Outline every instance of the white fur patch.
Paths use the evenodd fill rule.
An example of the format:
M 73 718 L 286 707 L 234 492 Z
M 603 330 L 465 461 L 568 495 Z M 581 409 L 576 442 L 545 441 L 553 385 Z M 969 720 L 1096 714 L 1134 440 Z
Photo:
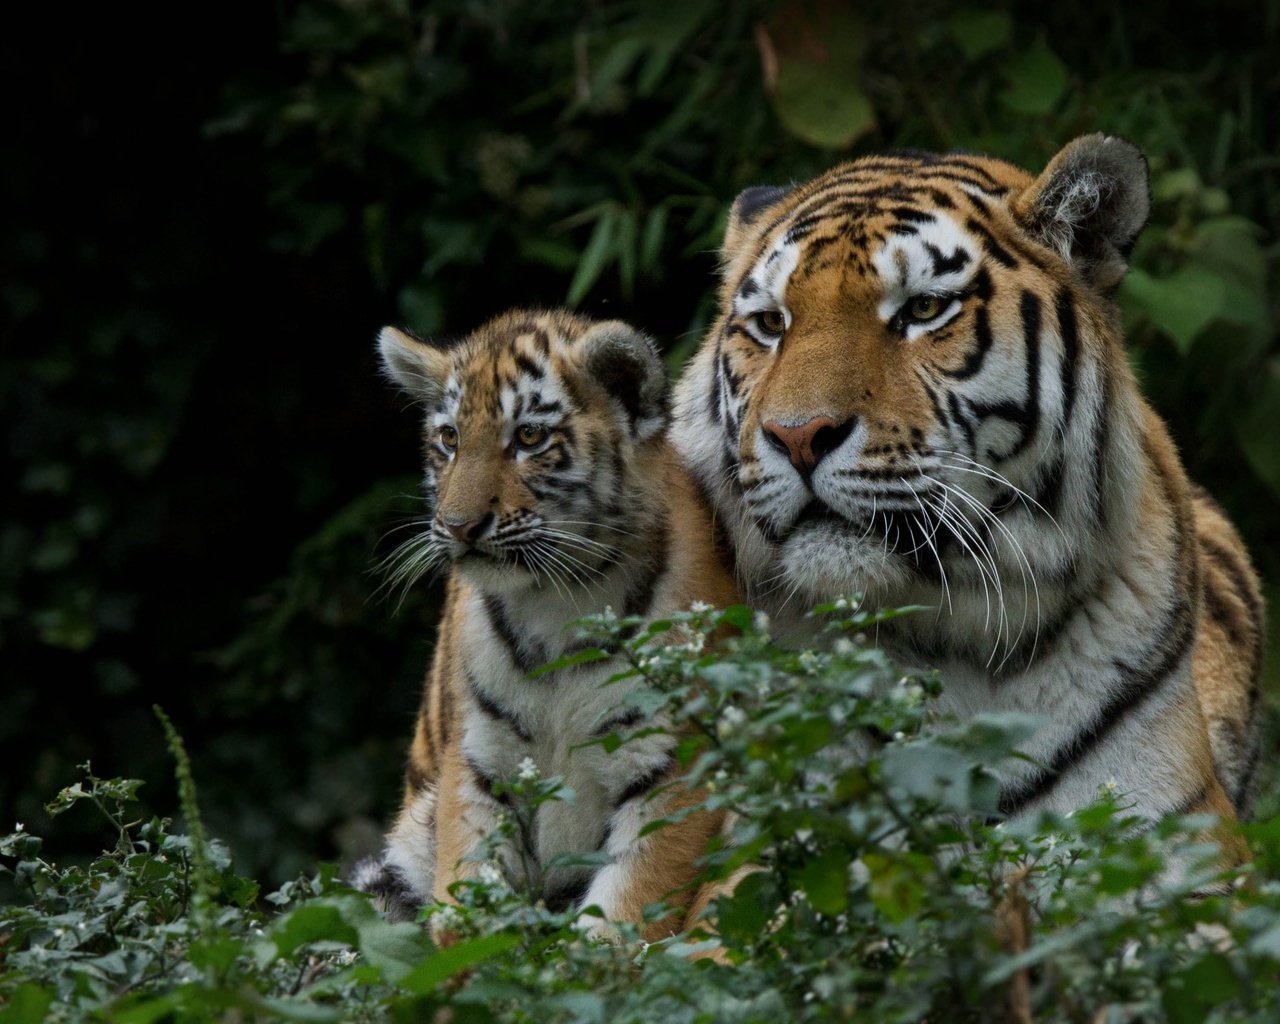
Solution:
M 801 248 L 795 243 L 788 240 L 784 234 L 775 243 L 768 253 L 755 265 L 733 301 L 734 316 L 747 321 L 747 328 L 757 342 L 766 347 L 774 348 L 781 337 L 765 335 L 757 330 L 751 320 L 754 314 L 772 310 L 780 311 L 784 318 L 784 329 L 791 327 L 791 314 L 785 302 L 787 284 L 799 261 Z
M 883 282 L 883 296 L 876 309 L 880 317 L 885 323 L 893 318 L 911 298 L 923 295 L 946 297 L 955 296 L 966 288 L 978 270 L 980 259 L 975 243 L 952 219 L 934 211 L 934 222 L 913 224 L 916 234 L 890 236 L 872 258 L 872 265 Z M 940 326 L 959 313 L 961 304 L 954 300 L 935 321 L 908 329 L 908 338 L 917 337 Z M 938 272 L 936 252 L 944 262 L 962 254 L 964 260 L 959 267 Z

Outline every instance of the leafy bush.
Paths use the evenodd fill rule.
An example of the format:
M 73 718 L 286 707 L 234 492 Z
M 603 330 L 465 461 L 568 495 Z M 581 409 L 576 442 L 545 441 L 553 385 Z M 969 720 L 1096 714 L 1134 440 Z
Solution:
M 0 1021 L 353 1020 L 683 1022 L 1087 1020 L 1265 1021 L 1280 1009 L 1274 974 L 1280 965 L 1280 819 L 1243 827 L 1257 858 L 1232 896 L 1192 897 L 1225 875 L 1205 834 L 1209 819 L 1174 819 L 1146 829 L 1126 814 L 1122 794 L 1102 792 L 1098 804 L 1064 818 L 994 823 L 998 766 L 1037 723 L 1021 717 L 981 717 L 962 725 L 929 722 L 937 679 L 899 673 L 868 640 L 883 617 L 838 602 L 822 610 L 832 636 L 824 649 L 795 652 L 771 644 L 765 620 L 744 609 L 696 609 L 675 618 L 683 643 L 654 643 L 665 622 L 633 636 L 634 622 L 601 615 L 585 626 L 603 644 L 621 648 L 621 673 L 644 676 L 645 686 L 627 699 L 648 713 L 665 707 L 681 725 L 679 752 L 710 805 L 738 814 L 735 840 L 708 854 L 705 876 L 722 879 L 744 864 L 760 865 L 717 903 L 718 936 L 702 931 L 645 947 L 627 927 L 612 944 L 582 939 L 572 912 L 552 913 L 487 868 L 456 888 L 457 905 L 427 907 L 423 915 L 457 940 L 438 949 L 419 925 L 385 923 L 365 896 L 341 888 L 328 867 L 257 900 L 257 884 L 234 874 L 222 844 L 204 840 L 185 754 L 171 733 L 188 835 L 163 820 L 130 817 L 138 783 L 86 776 L 48 806 L 57 815 L 89 804 L 110 826 L 112 848 L 86 866 L 58 866 L 42 860 L 40 840 L 21 828 L 0 840 L 0 856 L 29 902 L 0 913 Z M 515 820 L 547 799 L 571 799 L 559 782 L 528 772 L 508 784 Z M 849 736 L 869 732 L 885 741 L 869 761 L 850 755 Z M 713 654 L 707 639 L 727 624 L 742 632 Z M 698 957 L 719 948 L 725 963 Z M 615 750 L 625 736 L 601 740 Z

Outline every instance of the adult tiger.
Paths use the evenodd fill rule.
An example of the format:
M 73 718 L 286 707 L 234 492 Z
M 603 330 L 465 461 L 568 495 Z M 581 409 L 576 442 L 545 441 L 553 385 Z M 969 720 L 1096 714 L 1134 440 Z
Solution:
M 803 610 L 836 594 L 864 593 L 873 604 L 936 606 L 882 627 L 881 640 L 903 660 L 942 669 L 946 712 L 1021 711 L 1047 715 L 1052 722 L 1023 747 L 1031 760 L 1005 773 L 1001 803 L 1006 814 L 1080 806 L 1111 782 L 1147 817 L 1176 812 L 1247 813 L 1258 755 L 1258 687 L 1263 631 L 1258 583 L 1239 538 L 1210 497 L 1190 485 L 1164 425 L 1141 397 L 1128 364 L 1116 310 L 1105 296 L 1118 282 L 1149 209 L 1146 159 L 1119 138 L 1092 134 L 1069 143 L 1037 178 L 997 158 L 905 152 L 856 159 L 796 188 L 748 188 L 734 203 L 724 242 L 720 316 L 677 388 L 675 442 L 718 511 L 751 602 L 770 612 L 783 636 L 804 632 Z

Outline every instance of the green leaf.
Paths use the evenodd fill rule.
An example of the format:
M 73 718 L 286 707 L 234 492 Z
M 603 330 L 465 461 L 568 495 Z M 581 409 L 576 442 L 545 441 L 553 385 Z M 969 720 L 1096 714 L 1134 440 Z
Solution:
M 1238 325 L 1255 327 L 1270 332 L 1271 318 L 1267 302 L 1267 259 L 1259 240 L 1261 229 L 1251 221 L 1241 217 L 1224 216 L 1210 219 L 1197 225 L 1191 244 L 1191 257 L 1195 264 L 1222 278 L 1225 288 L 1220 314 L 1221 319 Z
M 315 901 L 297 908 L 276 923 L 271 933 L 276 955 L 280 957 L 287 957 L 303 945 L 319 941 L 332 941 L 354 946 L 358 940 L 358 932 L 344 917 L 339 907 L 328 901 Z
M 891 922 L 900 923 L 917 913 L 923 904 L 925 889 L 921 878 L 933 867 L 928 858 L 920 854 L 910 853 L 894 854 L 868 853 L 862 859 L 870 875 L 869 893 L 876 909 Z
M 405 922 L 389 922 L 376 914 L 358 927 L 358 949 L 367 962 L 380 970 L 384 979 L 390 983 L 395 984 L 408 975 L 427 955 L 431 946 L 423 930 L 413 923 Z
M 646 219 L 640 242 L 639 265 L 642 272 L 652 275 L 658 268 L 658 261 L 661 254 L 669 210 L 666 205 L 659 205 L 650 211 Z
M 441 983 L 468 968 L 496 957 L 516 947 L 520 941 L 519 936 L 511 934 L 495 934 L 465 941 L 441 950 L 419 965 L 399 981 L 399 986 L 412 993 L 423 994 L 430 992 Z
M 0 1010 L 0 1024 L 41 1024 L 46 1019 L 45 1014 L 53 1000 L 53 994 L 39 985 L 32 983 L 24 983 L 7 996 L 8 1001 Z
M 804 865 L 798 872 L 798 881 L 813 908 L 822 914 L 835 915 L 844 911 L 848 904 L 849 852 L 841 847 L 829 847 Z
M 755 941 L 764 933 L 779 901 L 777 886 L 772 876 L 766 872 L 760 871 L 749 874 L 739 882 L 732 895 L 719 897 L 718 931 L 725 937 L 743 942 Z
M 836 69 L 805 61 L 793 61 L 780 65 L 777 85 L 773 99 L 775 110 L 784 128 L 794 136 L 814 146 L 833 149 L 847 147 L 874 126 L 874 111 L 870 102 L 862 92 L 851 69 Z
M 621 212 L 618 219 L 616 249 L 621 293 L 624 300 L 629 301 L 633 295 L 638 257 L 638 225 L 636 212 L 629 209 Z
M 419 281 L 410 284 L 401 289 L 397 297 L 397 304 L 404 321 L 420 334 L 429 335 L 440 330 L 444 322 L 443 304 L 439 287 L 433 284 Z
M 840 148 L 848 146 L 874 126 L 874 110 L 860 85 L 861 60 L 867 44 L 868 33 L 862 20 L 852 11 L 838 5 L 817 5 L 818 9 L 811 18 L 806 18 L 811 35 L 796 44 L 779 48 L 777 54 L 777 77 L 772 92 L 773 106 L 783 127 L 798 138 L 813 145 L 826 148 Z M 794 37 L 794 26 L 788 26 L 787 41 Z
M 566 301 L 567 305 L 575 307 L 583 300 L 598 279 L 612 257 L 617 216 L 617 210 L 613 207 L 607 207 L 596 221 L 595 227 L 582 253 L 568 291 Z
M 575 652 L 533 670 L 529 674 L 529 678 L 537 678 L 564 668 L 606 660 L 612 657 L 612 652 L 599 648 L 587 648 Z
M 1007 44 L 1012 35 L 1012 21 L 1005 12 L 969 10 L 957 12 L 949 19 L 948 26 L 966 58 L 973 61 Z
M 880 762 L 881 773 L 886 782 L 903 790 L 910 795 L 958 811 L 971 810 L 971 790 L 970 781 L 972 761 L 956 749 L 932 739 L 891 745 L 885 749 Z
M 1272 359 L 1259 374 L 1257 390 L 1235 420 L 1236 439 L 1254 471 L 1271 489 L 1273 494 L 1280 496 L 1280 446 L 1275 443 L 1276 412 L 1280 407 L 1280 359 Z
M 1132 268 L 1121 284 L 1120 297 L 1122 303 L 1135 306 L 1145 312 L 1156 326 L 1173 340 L 1182 353 L 1188 352 L 1195 338 L 1221 312 L 1226 295 L 1226 285 L 1220 276 L 1201 267 L 1191 265 L 1180 269 L 1165 278 L 1153 278 L 1140 268 Z
M 1221 955 L 1211 954 L 1176 972 L 1168 978 L 1162 990 L 1162 1005 L 1171 1024 L 1196 1024 L 1207 1019 L 1210 1013 L 1226 1004 L 1240 993 L 1240 983 L 1227 960 Z
M 1040 40 L 1013 58 L 1007 68 L 1007 85 L 1002 95 L 1003 103 L 1017 112 L 1032 115 L 1043 115 L 1049 113 L 1066 92 L 1067 72 L 1061 61 L 1044 40 Z

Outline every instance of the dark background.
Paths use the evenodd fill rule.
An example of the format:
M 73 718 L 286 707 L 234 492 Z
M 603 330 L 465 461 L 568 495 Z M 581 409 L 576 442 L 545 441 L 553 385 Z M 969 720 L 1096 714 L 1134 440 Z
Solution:
M 0 813 L 51 839 L 55 852 L 100 848 L 89 816 L 48 819 L 41 808 L 90 759 L 97 774 L 143 777 L 152 807 L 173 808 L 172 770 L 150 705 L 160 702 L 186 737 L 210 830 L 232 842 L 242 870 L 274 881 L 372 843 L 396 803 L 398 771 L 430 646 L 434 596 L 424 588 L 398 608 L 373 593 L 388 531 L 415 511 L 415 418 L 377 375 L 371 340 L 386 320 L 433 332 L 461 332 L 512 304 L 564 304 L 633 320 L 664 341 L 674 373 L 706 322 L 725 207 L 742 186 L 805 178 L 849 155 L 895 146 L 986 150 L 1037 169 L 1073 135 L 1100 129 L 1129 136 L 1152 158 L 1155 213 L 1121 293 L 1135 364 L 1195 475 L 1232 510 L 1273 590 L 1280 573 L 1280 351 L 1275 334 L 1280 192 L 1278 3 L 1202 4 L 1164 19 L 1122 4 L 1049 12 L 1030 2 L 996 9 L 906 1 L 868 21 L 839 4 L 405 2 L 306 0 L 182 11 L 86 6 L 0 31 L 0 93 L 6 100 L 0 276 L 0 392 L 7 468 L 0 481 Z M 1280 810 L 1271 771 L 1260 811 Z

